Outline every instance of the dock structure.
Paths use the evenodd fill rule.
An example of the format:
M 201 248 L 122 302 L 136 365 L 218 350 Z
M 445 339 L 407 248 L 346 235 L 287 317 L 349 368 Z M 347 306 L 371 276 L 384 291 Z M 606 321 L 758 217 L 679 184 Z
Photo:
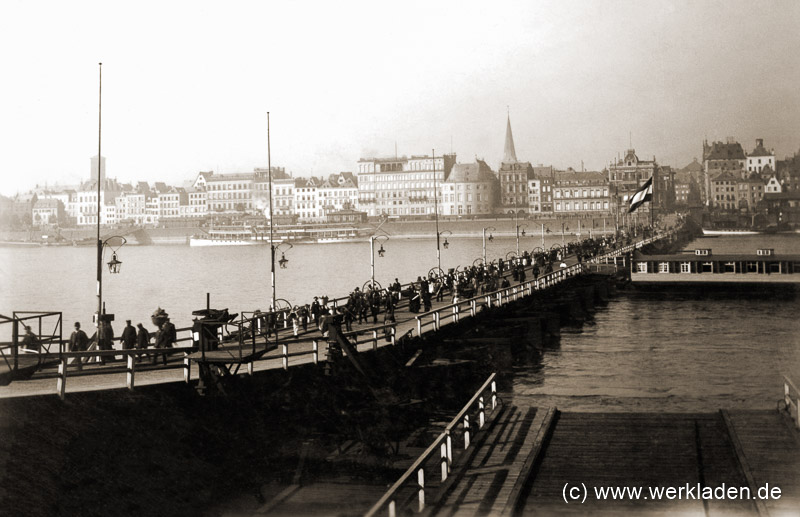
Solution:
M 415 488 L 422 494 L 416 500 L 401 491 L 402 482 L 432 456 L 427 451 L 388 493 L 371 508 L 366 517 L 416 513 L 449 516 L 571 515 L 575 514 L 612 515 L 631 513 L 638 515 L 797 515 L 800 510 L 800 429 L 797 422 L 797 390 L 786 378 L 786 405 L 778 410 L 744 411 L 721 410 L 713 413 L 562 412 L 553 407 L 521 407 L 501 405 L 474 439 L 473 447 L 447 462 L 451 474 Z M 428 469 L 436 473 L 435 460 Z
M 137 386 L 195 381 L 200 370 L 210 370 L 238 376 L 243 365 L 248 375 L 263 371 L 324 362 L 328 343 L 316 327 L 294 334 L 287 323 L 270 337 L 264 330 L 249 333 L 248 327 L 259 320 L 250 314 L 232 323 L 236 337 L 213 350 L 201 349 L 197 332 L 191 328 L 178 329 L 178 339 L 175 347 L 166 349 L 144 349 L 70 352 L 61 334 L 61 313 L 37 313 L 30 318 L 57 318 L 58 332 L 47 339 L 53 346 L 43 347 L 37 354 L 29 354 L 21 361 L 20 347 L 16 337 L 14 343 L 6 343 L 1 346 L 0 377 L 14 382 L 0 382 L 0 398 L 57 394 L 63 399 L 68 393 L 118 389 L 133 389 Z M 504 306 L 540 292 L 547 292 L 566 281 L 582 275 L 594 273 L 612 274 L 620 267 L 625 267 L 625 257 L 635 250 L 664 239 L 672 239 L 675 233 L 667 231 L 607 252 L 582 262 L 574 256 L 562 257 L 565 266 L 534 279 L 530 263 L 525 269 L 526 281 L 513 280 L 511 271 L 505 270 L 501 275 L 509 281 L 509 287 L 472 297 L 451 301 L 432 302 L 431 311 L 410 313 L 407 300 L 403 300 L 395 310 L 395 322 L 379 325 L 355 325 L 352 332 L 347 333 L 358 351 L 367 351 L 394 344 L 402 338 L 433 335 L 444 327 L 474 316 L 488 308 Z M 140 359 L 166 355 L 168 359 L 167 365 L 141 363 Z M 7 323 L 18 329 L 22 321 L 15 316 L 1 319 L 0 324 Z M 330 301 L 333 308 L 345 302 L 347 297 Z M 92 360 L 97 362 L 78 368 L 78 361 L 86 362 Z M 20 364 L 29 365 L 27 371 L 20 371 Z

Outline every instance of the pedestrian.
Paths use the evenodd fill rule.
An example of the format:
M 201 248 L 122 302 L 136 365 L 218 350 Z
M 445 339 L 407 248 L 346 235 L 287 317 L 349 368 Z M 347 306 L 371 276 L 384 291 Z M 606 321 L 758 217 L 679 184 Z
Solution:
M 321 312 L 321 307 L 317 296 L 315 296 L 312 303 L 310 307 L 311 319 L 312 322 L 317 323 Z
M 37 352 L 40 350 L 40 343 L 37 337 L 33 333 L 30 326 L 25 325 L 25 333 L 22 340 L 22 347 L 27 350 Z
M 97 338 L 97 348 L 102 351 L 108 351 L 113 350 L 114 333 L 110 321 L 101 320 L 98 325 Z M 100 360 L 101 364 L 105 364 L 107 360 L 105 354 L 101 355 Z M 112 362 L 115 360 L 115 356 L 111 356 L 108 360 Z
M 171 323 L 169 318 L 166 318 L 157 334 L 156 341 L 156 348 L 163 349 L 172 348 L 172 344 L 175 340 L 175 327 Z M 162 355 L 163 364 L 167 365 L 167 354 L 165 351 Z M 157 364 L 158 354 L 154 354 L 152 364 Z
M 137 337 L 137 349 L 143 350 L 148 348 L 150 339 L 150 334 L 148 330 L 144 328 L 142 323 L 138 323 L 137 326 L 138 330 Z M 141 361 L 143 356 L 141 353 L 138 357 L 137 361 Z M 149 354 L 146 354 L 146 357 L 149 358 Z
M 135 328 L 131 324 L 131 320 L 126 320 L 126 325 L 122 333 L 120 340 L 123 350 L 131 350 L 135 348 L 137 340 L 137 333 Z
M 82 330 L 79 322 L 75 322 L 74 326 L 74 330 L 70 337 L 70 352 L 80 352 L 87 351 L 89 339 L 85 332 Z M 83 361 L 81 357 L 76 357 L 74 363 L 76 363 L 78 370 L 82 370 Z

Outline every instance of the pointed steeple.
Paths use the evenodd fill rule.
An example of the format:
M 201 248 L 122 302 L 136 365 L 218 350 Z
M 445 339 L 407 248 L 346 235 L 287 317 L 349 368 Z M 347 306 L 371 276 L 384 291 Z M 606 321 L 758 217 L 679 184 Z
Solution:
M 509 113 L 507 123 L 507 128 L 505 142 L 503 163 L 516 163 L 517 161 L 510 122 L 510 115 Z

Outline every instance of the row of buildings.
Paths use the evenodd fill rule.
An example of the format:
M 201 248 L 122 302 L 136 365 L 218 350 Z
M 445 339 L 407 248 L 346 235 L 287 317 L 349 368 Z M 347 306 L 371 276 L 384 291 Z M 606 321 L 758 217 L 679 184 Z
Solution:
M 0 197 L 0 217 L 10 214 L 34 225 L 89 226 L 97 224 L 97 181 L 102 181 L 100 192 L 101 224 L 164 225 L 195 224 L 218 215 L 269 214 L 269 202 L 273 202 L 273 214 L 282 221 L 317 223 L 341 220 L 343 213 L 361 214 L 365 217 L 428 218 L 438 211 L 441 216 L 474 216 L 515 213 L 531 216 L 618 216 L 626 212 L 629 197 L 649 178 L 653 178 L 653 202 L 643 205 L 640 210 L 670 211 L 677 208 L 705 204 L 711 209 L 755 213 L 765 196 L 797 189 L 799 175 L 797 156 L 779 162 L 759 138 L 753 151 L 747 154 L 733 138 L 725 142 L 703 143 L 703 159 L 676 170 L 652 160 L 640 159 L 633 148 L 615 159 L 603 171 L 561 170 L 517 159 L 509 117 L 507 123 L 503 157 L 496 172 L 481 158 L 469 163 L 459 163 L 455 154 L 358 159 L 355 173 L 343 172 L 320 178 L 294 177 L 279 166 L 272 168 L 270 193 L 270 171 L 259 167 L 250 173 L 224 174 L 201 172 L 181 186 L 171 186 L 161 182 L 126 184 L 105 177 L 105 159 L 92 158 L 90 180 L 72 188 L 53 189 L 39 188 L 11 199 Z

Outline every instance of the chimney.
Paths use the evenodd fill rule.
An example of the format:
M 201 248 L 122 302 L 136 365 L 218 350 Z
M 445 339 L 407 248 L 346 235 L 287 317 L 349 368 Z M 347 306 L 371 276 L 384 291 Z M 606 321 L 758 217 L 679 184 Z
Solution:
M 756 138 L 756 147 L 763 147 L 763 140 L 762 138 L 758 138 L 757 140 Z

